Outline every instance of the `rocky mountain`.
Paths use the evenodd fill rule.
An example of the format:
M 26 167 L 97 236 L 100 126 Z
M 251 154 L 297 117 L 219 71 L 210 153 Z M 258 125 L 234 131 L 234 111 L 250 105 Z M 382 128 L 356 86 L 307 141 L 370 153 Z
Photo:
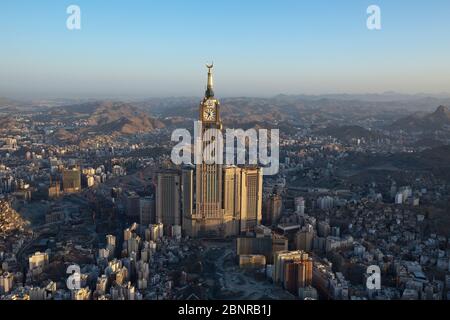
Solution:
M 66 130 L 62 128 L 57 129 L 54 134 L 54 138 L 58 140 L 60 142 L 67 142 L 65 143 L 71 142 L 75 142 L 77 139 L 77 135 Z
M 450 145 L 442 145 L 440 146 L 428 149 L 421 152 L 411 153 L 382 154 L 362 153 L 353 153 L 341 163 L 343 167 L 360 170 L 365 174 L 369 172 L 383 172 L 387 171 L 391 173 L 398 172 L 419 172 L 429 177 L 434 177 L 450 182 Z
M 57 108 L 50 111 L 53 116 L 71 119 L 83 120 L 88 126 L 80 130 L 80 133 L 91 132 L 98 134 L 112 134 L 116 133 L 123 134 L 131 134 L 151 132 L 164 127 L 163 123 L 157 119 L 152 117 L 147 113 L 128 103 L 107 101 L 93 102 L 78 105 L 74 105 Z
M 164 127 L 164 124 L 158 120 L 151 117 L 144 112 L 129 104 L 109 102 L 106 102 L 99 105 L 89 117 L 88 120 L 89 125 L 91 126 L 90 131 L 94 130 L 101 133 L 108 134 L 116 132 L 124 134 L 130 134 L 150 132 Z
M 416 113 L 412 115 L 398 120 L 393 123 L 390 128 L 394 130 L 401 129 L 407 131 L 431 131 L 442 130 L 446 128 L 450 128 L 450 108 L 446 106 L 439 106 L 434 113 Z
M 244 128 L 257 123 L 268 128 L 285 126 L 295 128 L 301 127 L 305 124 L 311 123 L 319 129 L 325 128 L 331 125 L 338 126 L 344 126 L 350 123 L 364 127 L 370 122 L 376 119 L 382 122 L 390 123 L 394 120 L 402 118 L 406 114 L 418 110 L 434 110 L 436 105 L 445 104 L 450 100 L 434 98 L 426 98 L 411 96 L 401 97 L 391 94 L 389 95 L 378 95 L 367 101 L 357 99 L 365 99 L 365 96 L 352 96 L 348 95 L 338 96 L 329 95 L 313 96 L 306 96 L 280 95 L 270 98 L 238 97 L 220 98 L 221 104 L 221 115 L 225 126 L 238 126 Z M 201 100 L 200 96 L 181 98 L 151 99 L 135 103 L 140 108 L 158 116 L 170 125 L 172 117 L 182 117 L 191 121 L 198 118 L 198 108 Z

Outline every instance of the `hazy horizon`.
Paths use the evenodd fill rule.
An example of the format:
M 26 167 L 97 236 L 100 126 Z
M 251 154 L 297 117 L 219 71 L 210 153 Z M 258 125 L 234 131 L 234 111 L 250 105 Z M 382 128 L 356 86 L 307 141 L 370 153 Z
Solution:
M 339 92 L 324 93 L 320 94 L 298 93 L 288 94 L 282 93 L 266 95 L 224 95 L 216 94 L 219 99 L 237 99 L 241 98 L 256 99 L 269 99 L 281 96 L 296 97 L 308 99 L 336 98 L 343 99 L 347 97 L 350 99 L 360 98 L 362 102 L 365 99 L 377 97 L 386 99 L 392 96 L 392 101 L 423 98 L 450 99 L 450 92 L 441 92 L 431 93 L 423 92 L 411 93 L 392 91 L 386 91 L 384 92 L 369 92 L 361 93 Z M 202 99 L 203 91 L 197 94 L 189 95 L 163 95 L 159 96 L 139 95 L 116 95 L 112 94 L 98 95 L 68 94 L 64 96 L 54 95 L 20 96 L 9 96 L 0 94 L 0 99 L 4 99 L 17 102 L 29 102 L 66 100 L 71 101 L 124 101 L 137 102 L 155 99 Z
M 268 97 L 280 94 L 362 94 L 391 91 L 410 94 L 425 92 L 436 94 L 450 91 L 450 43 L 445 40 L 450 30 L 450 2 L 442 0 L 427 2 L 353 0 L 342 3 L 326 0 L 312 2 L 288 1 L 282 3 L 271 1 L 184 2 L 179 0 L 147 2 L 138 0 L 112 3 L 105 1 L 54 1 L 45 0 L 32 3 L 20 1 L 1 3 L 0 20 L 2 50 L 0 54 L 0 96 L 18 99 L 46 99 L 65 98 L 98 99 L 103 98 L 138 99 L 156 97 L 201 96 L 206 82 L 206 62 L 215 61 L 215 82 L 217 95 L 221 97 Z M 382 30 L 371 31 L 366 28 L 367 8 L 371 3 L 381 7 Z M 66 29 L 67 7 L 73 3 L 81 7 L 81 30 Z

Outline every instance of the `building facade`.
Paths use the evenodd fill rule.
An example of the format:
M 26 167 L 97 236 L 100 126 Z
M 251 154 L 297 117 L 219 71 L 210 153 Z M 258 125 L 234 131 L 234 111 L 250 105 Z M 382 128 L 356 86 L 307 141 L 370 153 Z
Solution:
M 157 173 L 156 214 L 157 223 L 162 223 L 167 230 L 172 226 L 181 226 L 180 194 L 181 193 L 180 176 L 178 172 L 174 170 L 175 171 L 166 171 Z
M 221 150 L 220 141 L 216 150 L 209 152 L 208 146 L 218 138 L 210 128 L 221 134 L 223 127 L 220 115 L 220 101 L 215 98 L 213 87 L 212 65 L 208 65 L 207 88 L 203 99 L 199 107 L 199 120 L 201 124 L 201 143 L 196 143 L 204 152 L 201 163 L 196 164 L 195 169 L 183 169 L 181 174 L 182 178 L 182 204 L 183 230 L 186 235 L 193 237 L 221 238 L 235 236 L 246 231 L 253 231 L 255 227 L 261 223 L 262 215 L 262 169 L 258 167 L 248 167 L 224 166 L 216 161 Z

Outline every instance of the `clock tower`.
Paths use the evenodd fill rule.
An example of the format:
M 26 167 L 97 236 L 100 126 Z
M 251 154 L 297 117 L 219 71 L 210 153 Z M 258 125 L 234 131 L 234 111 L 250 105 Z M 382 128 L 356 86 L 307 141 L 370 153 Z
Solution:
M 219 112 L 220 103 L 214 96 L 212 70 L 213 66 L 212 64 L 207 66 L 208 70 L 208 74 L 207 87 L 203 100 L 200 105 L 199 111 L 200 111 L 199 119 L 202 123 L 204 129 L 202 130 L 206 131 L 207 129 L 214 128 L 222 130 L 222 125 Z
M 261 223 L 262 197 L 262 169 L 257 167 L 239 167 L 220 164 L 213 161 L 214 153 L 222 148 L 216 148 L 211 154 L 205 153 L 195 168 L 195 180 L 193 169 L 186 169 L 183 173 L 182 183 L 183 201 L 183 229 L 186 235 L 196 238 L 222 238 L 231 237 L 252 230 Z M 203 151 L 214 141 L 218 129 L 221 134 L 223 129 L 220 114 L 220 102 L 215 98 L 213 84 L 212 65 L 207 65 L 208 70 L 207 85 L 205 95 L 199 106 L 199 121 L 201 125 L 200 137 L 196 137 L 196 141 Z M 195 206 L 190 205 L 195 202 Z
M 219 237 L 224 236 L 224 210 L 222 204 L 222 194 L 223 164 L 207 164 L 203 158 L 201 163 L 197 164 L 195 170 L 195 199 L 195 209 L 191 217 L 185 217 L 188 226 L 190 236 L 198 237 Z M 215 129 L 222 130 L 222 123 L 220 117 L 220 103 L 214 96 L 212 71 L 213 65 L 207 65 L 208 71 L 206 93 L 199 107 L 199 120 L 202 125 L 201 137 L 203 137 L 202 149 L 203 151 L 213 138 L 208 136 L 208 129 Z

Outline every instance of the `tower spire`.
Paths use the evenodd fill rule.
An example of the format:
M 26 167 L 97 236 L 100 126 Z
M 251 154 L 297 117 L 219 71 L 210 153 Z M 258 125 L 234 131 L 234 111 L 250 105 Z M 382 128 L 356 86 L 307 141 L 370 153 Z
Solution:
M 206 66 L 208 69 L 208 75 L 207 88 L 205 94 L 206 98 L 209 98 L 214 97 L 213 84 L 213 80 L 212 69 L 214 65 L 213 64 L 207 64 Z

